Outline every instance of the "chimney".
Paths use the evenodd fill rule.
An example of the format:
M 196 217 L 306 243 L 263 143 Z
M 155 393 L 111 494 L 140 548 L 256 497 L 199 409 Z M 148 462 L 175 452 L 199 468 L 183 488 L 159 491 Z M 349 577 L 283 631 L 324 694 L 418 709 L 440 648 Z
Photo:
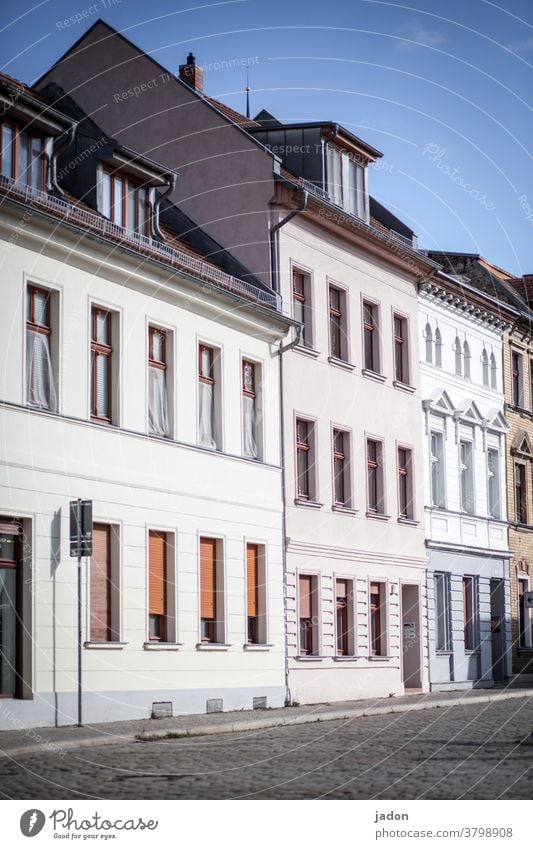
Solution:
M 202 93 L 203 89 L 203 69 L 196 64 L 195 56 L 194 56 L 191 51 L 187 57 L 187 63 L 179 66 L 179 78 L 196 90 Z

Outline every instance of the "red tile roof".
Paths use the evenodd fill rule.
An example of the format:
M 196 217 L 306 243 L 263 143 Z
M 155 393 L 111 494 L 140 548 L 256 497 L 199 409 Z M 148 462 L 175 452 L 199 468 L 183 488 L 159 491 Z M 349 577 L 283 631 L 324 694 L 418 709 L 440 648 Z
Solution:
M 253 127 L 260 127 L 261 125 L 252 119 L 245 116 L 223 103 L 210 96 L 205 95 L 205 100 L 213 106 L 230 120 L 245 129 Z

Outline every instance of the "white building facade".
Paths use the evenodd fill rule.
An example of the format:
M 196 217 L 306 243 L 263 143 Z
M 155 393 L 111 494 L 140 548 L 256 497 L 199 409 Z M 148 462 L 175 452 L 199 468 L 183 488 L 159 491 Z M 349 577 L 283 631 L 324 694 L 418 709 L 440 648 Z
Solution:
M 419 334 L 424 446 L 424 505 L 428 555 L 428 622 L 430 687 L 435 690 L 493 686 L 495 681 L 504 680 L 510 673 L 511 628 L 510 623 L 509 570 L 505 473 L 505 435 L 508 428 L 503 413 L 502 340 L 505 323 L 497 304 L 462 283 L 440 275 L 420 288 L 419 315 Z
M 428 689 L 425 554 L 423 516 L 423 441 L 419 426 L 420 378 L 417 348 L 418 321 L 417 280 L 431 269 L 392 240 L 380 243 L 365 225 L 323 206 L 310 193 L 307 208 L 282 227 L 279 247 L 283 303 L 305 325 L 300 343 L 283 355 L 286 530 L 286 601 L 288 668 L 291 701 L 305 703 L 396 695 Z
M 33 181 L 3 155 L 1 186 L 2 301 L 0 343 L 0 418 L 3 449 L 0 479 L 0 728 L 72 724 L 77 721 L 77 562 L 69 556 L 69 502 L 79 497 L 93 501 L 93 555 L 82 561 L 83 722 L 149 717 L 159 702 L 170 702 L 174 714 L 284 705 L 285 695 L 279 357 L 275 354 L 289 327 L 273 294 L 236 279 L 179 247 L 162 246 L 132 231 L 131 219 L 113 227 L 99 215 L 48 193 L 45 179 Z M 134 180 L 124 162 L 121 178 Z M 41 161 L 36 151 L 32 168 Z

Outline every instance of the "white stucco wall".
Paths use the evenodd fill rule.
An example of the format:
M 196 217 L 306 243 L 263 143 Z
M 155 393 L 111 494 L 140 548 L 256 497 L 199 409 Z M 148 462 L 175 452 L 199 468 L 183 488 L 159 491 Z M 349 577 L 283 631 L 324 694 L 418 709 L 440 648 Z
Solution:
M 420 426 L 420 380 L 417 344 L 418 328 L 416 288 L 412 280 L 328 235 L 299 215 L 281 230 L 280 247 L 282 291 L 285 309 L 292 310 L 292 267 L 310 274 L 313 321 L 313 352 L 298 347 L 283 357 L 285 411 L 284 426 L 286 453 L 287 524 L 287 630 L 291 695 L 295 701 L 306 702 L 403 694 L 400 614 L 401 582 L 420 585 L 420 605 L 413 617 L 416 621 L 422 689 L 427 686 L 427 660 L 425 656 L 425 558 L 423 516 L 423 441 Z M 318 499 L 320 507 L 296 505 L 295 420 L 298 415 L 315 420 Z M 316 574 L 320 587 L 320 648 L 317 658 L 299 656 L 297 585 L 297 573 Z M 333 425 L 351 430 L 353 513 L 334 511 L 331 432 Z M 335 658 L 335 577 L 354 580 L 354 657 Z M 328 283 L 346 289 L 349 369 L 329 361 Z M 366 436 L 384 440 L 385 519 L 367 517 Z M 365 296 L 379 304 L 381 368 L 383 383 L 362 374 L 363 358 L 362 301 Z M 369 581 L 386 581 L 387 657 L 372 657 L 369 645 Z M 398 521 L 397 448 L 399 444 L 413 449 L 415 523 L 403 524 Z M 408 318 L 409 331 L 411 392 L 393 385 L 393 310 Z
M 45 222 L 36 213 L 20 228 L 21 211 L 4 210 L 0 231 L 3 249 L 0 348 L 0 437 L 3 447 L 0 469 L 0 516 L 26 518 L 25 537 L 31 562 L 32 625 L 24 640 L 30 645 L 32 699 L 1 700 L 0 728 L 12 727 L 11 712 L 26 726 L 76 722 L 77 650 L 76 561 L 69 556 L 69 500 L 80 497 L 94 500 L 94 520 L 112 523 L 119 532 L 120 647 L 83 650 L 84 721 L 150 716 L 152 701 L 172 700 L 175 713 L 204 712 L 207 699 L 222 698 L 224 708 L 250 708 L 254 696 L 266 696 L 268 706 L 280 706 L 285 699 L 282 561 L 282 511 L 279 436 L 279 360 L 271 351 L 287 329 L 278 321 L 203 287 L 196 287 L 141 259 Z M 27 409 L 24 386 L 25 286 L 29 282 L 54 290 L 59 307 L 58 340 L 59 416 Z M 109 306 L 119 314 L 120 411 L 118 427 L 97 425 L 89 421 L 89 303 Z M 142 648 L 147 638 L 147 533 L 150 528 L 175 535 L 176 650 L 152 651 Z M 173 331 L 174 439 L 165 441 L 147 435 L 147 328 L 148 321 Z M 224 545 L 226 647 L 222 650 L 199 650 L 198 546 L 201 535 L 220 537 Z M 197 447 L 197 348 L 199 340 L 221 348 L 223 454 Z M 259 652 L 246 649 L 245 542 L 261 543 L 266 547 L 268 646 Z M 249 357 L 262 366 L 264 463 L 242 458 L 241 397 L 241 356 Z M 88 629 L 87 562 L 83 562 L 84 640 Z
M 422 293 L 420 299 L 419 343 L 423 408 L 422 427 L 424 434 L 424 497 L 426 530 L 430 552 L 428 567 L 428 643 L 431 689 L 444 689 L 462 686 L 493 686 L 493 660 L 491 630 L 491 582 L 502 580 L 503 622 L 500 674 L 509 674 L 510 624 L 505 465 L 505 440 L 506 424 L 503 415 L 504 401 L 502 385 L 502 329 L 472 311 L 457 307 L 452 298 L 444 299 Z M 434 571 L 448 574 L 447 617 L 450 636 L 449 651 L 438 651 L 436 640 L 436 619 Z M 431 489 L 431 431 L 443 434 L 444 459 L 445 507 L 432 506 Z M 474 576 L 477 583 L 475 614 L 479 642 L 476 651 L 465 651 L 463 595 L 463 576 Z M 460 440 L 472 442 L 474 474 L 474 500 L 471 513 L 463 511 L 461 504 L 460 473 Z M 489 516 L 487 449 L 499 450 L 500 516 L 496 518 Z M 455 348 L 456 337 L 463 346 L 466 339 L 470 350 L 470 379 L 462 375 L 456 374 Z M 427 325 L 435 341 L 436 327 L 440 329 L 442 344 L 442 366 L 435 365 L 435 344 L 431 363 L 427 361 Z M 484 385 L 482 355 L 485 349 L 489 360 L 488 386 Z M 490 358 L 493 353 L 497 367 L 495 387 L 491 388 Z

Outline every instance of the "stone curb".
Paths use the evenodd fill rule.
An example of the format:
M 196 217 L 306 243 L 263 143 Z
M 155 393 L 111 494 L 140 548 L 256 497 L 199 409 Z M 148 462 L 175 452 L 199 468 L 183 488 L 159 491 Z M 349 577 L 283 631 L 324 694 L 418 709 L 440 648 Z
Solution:
M 353 708 L 341 710 L 326 710 L 313 714 L 303 714 L 298 716 L 243 720 L 232 723 L 212 723 L 188 728 L 184 726 L 152 732 L 145 732 L 135 735 L 138 741 L 149 742 L 177 737 L 188 737 L 259 730 L 278 727 L 357 718 L 438 708 L 443 708 L 485 703 L 506 699 L 533 698 L 531 690 L 517 690 L 464 698 L 449 699 L 444 698 L 437 701 L 422 701 L 410 704 L 380 706 L 363 708 Z
M 294 716 L 281 716 L 283 709 L 276 711 L 276 716 L 230 722 L 213 722 L 195 725 L 183 725 L 158 731 L 113 735 L 104 733 L 94 737 L 50 739 L 42 743 L 8 748 L 0 748 L 0 759 L 16 759 L 21 756 L 52 751 L 62 753 L 71 750 L 107 745 L 119 745 L 123 743 L 148 742 L 168 739 L 175 736 L 190 737 L 265 730 L 271 728 L 350 719 L 439 708 L 446 708 L 521 698 L 533 698 L 533 690 L 513 688 L 512 690 L 487 692 L 475 696 L 450 698 L 445 696 L 437 700 L 422 700 L 412 703 L 394 704 L 338 709 L 326 709 L 315 713 L 309 712 Z

